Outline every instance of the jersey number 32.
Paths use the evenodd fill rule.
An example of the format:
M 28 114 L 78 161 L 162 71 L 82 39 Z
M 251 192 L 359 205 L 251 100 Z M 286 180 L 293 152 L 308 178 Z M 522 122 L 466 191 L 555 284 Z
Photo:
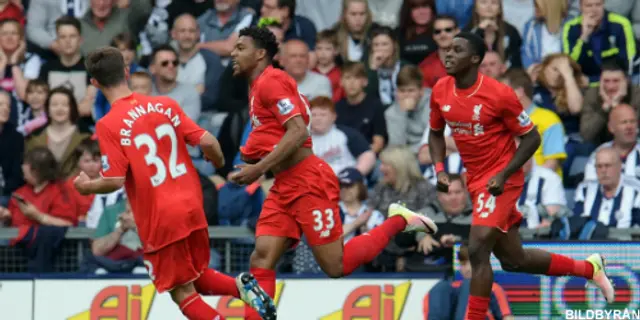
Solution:
M 148 151 L 144 158 L 147 165 L 152 165 L 157 168 L 156 174 L 150 178 L 153 187 L 156 187 L 162 184 L 167 178 L 167 167 L 161 158 L 158 157 L 157 152 L 157 142 L 165 137 L 169 137 L 171 144 L 171 148 L 168 163 L 169 173 L 173 179 L 177 178 L 188 172 L 184 163 L 177 164 L 178 152 L 178 143 L 176 133 L 172 125 L 168 124 L 163 124 L 156 127 L 155 131 L 157 140 L 148 134 L 139 134 L 134 139 L 135 146 L 139 149 L 143 146 L 147 147 Z

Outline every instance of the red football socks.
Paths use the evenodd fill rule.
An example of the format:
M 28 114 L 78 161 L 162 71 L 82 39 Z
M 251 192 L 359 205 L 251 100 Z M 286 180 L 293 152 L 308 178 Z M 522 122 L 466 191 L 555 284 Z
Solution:
M 250 271 L 253 275 L 262 289 L 271 297 L 275 300 L 276 282 L 276 272 L 273 270 L 264 269 L 260 268 L 251 268 Z M 262 320 L 259 314 L 250 306 L 246 304 L 245 309 L 245 320 Z
M 190 320 L 224 320 L 224 317 L 221 315 L 214 309 L 202 300 L 201 296 L 197 293 L 194 294 L 183 300 L 179 305 L 180 309 L 185 316 Z
M 343 256 L 343 275 L 345 276 L 350 274 L 362 265 L 371 261 L 386 247 L 392 237 L 404 230 L 407 224 L 406 220 L 400 216 L 395 216 L 386 220 L 382 224 L 366 233 L 353 238 L 345 244 Z
M 575 260 L 566 256 L 551 253 L 551 261 L 546 275 L 555 276 L 567 276 L 569 275 L 582 277 L 588 279 L 592 279 L 593 277 L 594 269 L 593 265 L 589 262 L 585 260 Z
M 466 320 L 484 320 L 486 319 L 490 301 L 490 298 L 484 297 L 473 296 L 469 296 L 466 314 L 464 318 Z
M 212 269 L 206 269 L 198 279 L 194 283 L 197 292 L 203 295 L 211 295 L 232 296 L 236 298 L 240 298 L 236 284 L 235 279 L 227 275 Z

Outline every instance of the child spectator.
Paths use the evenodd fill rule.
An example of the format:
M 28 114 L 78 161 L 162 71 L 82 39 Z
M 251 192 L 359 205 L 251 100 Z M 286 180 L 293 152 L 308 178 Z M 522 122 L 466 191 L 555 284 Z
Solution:
M 85 172 L 91 179 L 95 179 L 99 177 L 101 167 L 100 150 L 97 141 L 87 138 L 78 145 L 74 153 L 73 159 L 75 159 L 77 164 L 77 172 L 69 177 L 66 182 L 68 190 L 74 201 L 76 212 L 76 216 L 78 220 L 84 222 L 95 197 L 95 194 L 85 195 L 81 195 L 75 188 L 73 182 L 79 172 Z
M 384 116 L 384 107 L 378 98 L 371 94 L 365 92 L 368 82 L 366 69 L 363 63 L 357 62 L 348 62 L 342 69 L 342 74 L 341 83 L 344 91 L 345 97 L 336 104 L 336 111 L 337 117 L 336 124 L 350 127 L 362 133 L 371 145 L 371 149 L 377 154 L 383 149 L 387 135 L 387 131 Z
M 26 95 L 25 100 L 27 107 L 26 115 L 28 120 L 17 130 L 25 136 L 29 136 L 34 131 L 43 127 L 47 124 L 47 116 L 45 110 L 45 103 L 48 95 L 49 87 L 45 81 L 35 79 L 29 81 L 26 90 Z
M 139 71 L 132 74 L 130 78 L 130 84 L 131 90 L 137 93 L 148 95 L 152 95 L 153 85 L 151 76 L 147 73 L 143 71 Z
M 336 32 L 331 30 L 324 30 L 317 35 L 315 51 L 317 62 L 316 66 L 312 71 L 325 75 L 330 80 L 333 92 L 332 96 L 332 100 L 336 102 L 340 101 L 344 95 L 342 88 L 340 84 L 341 78 L 341 72 L 336 63 L 336 59 L 338 56 L 338 45 Z
M 371 209 L 365 204 L 368 197 L 368 191 L 363 177 L 359 170 L 355 168 L 346 168 L 338 174 L 340 185 L 340 200 L 339 205 L 343 223 L 343 239 L 345 243 L 355 236 L 364 233 L 382 223 L 385 219 L 384 215 L 378 210 Z

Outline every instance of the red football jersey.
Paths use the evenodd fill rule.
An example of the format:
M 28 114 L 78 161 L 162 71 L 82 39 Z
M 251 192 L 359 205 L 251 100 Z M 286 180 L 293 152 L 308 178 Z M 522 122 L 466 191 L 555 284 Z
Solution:
M 301 115 L 309 131 L 311 114 L 308 101 L 298 90 L 295 80 L 283 71 L 269 66 L 253 83 L 249 94 L 250 110 L 250 120 L 252 124 L 252 130 L 244 146 L 240 148 L 241 154 L 250 159 L 261 159 L 274 150 L 286 132 L 284 124 L 293 117 Z M 312 148 L 311 134 L 301 146 Z
M 474 85 L 466 89 L 455 89 L 455 80 L 451 75 L 441 79 L 432 90 L 430 109 L 430 127 L 434 130 L 443 130 L 446 123 L 451 128 L 453 137 L 468 174 L 468 187 L 471 192 L 486 188 L 487 181 L 504 169 L 514 156 L 516 148 L 514 136 L 520 136 L 532 130 L 534 126 L 514 92 L 511 88 L 483 74 L 479 74 L 478 79 Z M 524 175 L 521 168 L 509 178 L 506 184 L 520 186 L 524 184 Z
M 187 144 L 198 145 L 205 131 L 190 119 L 173 99 L 159 96 L 151 97 L 135 93 L 112 104 L 111 111 L 96 124 L 96 131 L 102 155 L 102 177 L 107 178 L 126 177 L 125 187 L 132 209 L 144 251 L 151 252 L 186 237 L 194 230 L 208 227 L 202 206 L 203 202 L 202 190 L 197 172 L 193 165 L 187 150 Z

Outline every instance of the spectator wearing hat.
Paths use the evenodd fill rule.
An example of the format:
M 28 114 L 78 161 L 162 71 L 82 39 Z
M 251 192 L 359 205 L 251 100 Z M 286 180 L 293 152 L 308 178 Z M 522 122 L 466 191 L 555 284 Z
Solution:
M 368 196 L 368 191 L 366 187 L 364 178 L 358 169 L 350 167 L 341 171 L 338 175 L 340 186 L 340 200 L 339 204 L 341 215 L 343 222 L 343 238 L 345 243 L 355 236 L 368 231 L 380 224 L 385 220 L 384 215 L 379 211 L 368 207 L 366 203 Z

